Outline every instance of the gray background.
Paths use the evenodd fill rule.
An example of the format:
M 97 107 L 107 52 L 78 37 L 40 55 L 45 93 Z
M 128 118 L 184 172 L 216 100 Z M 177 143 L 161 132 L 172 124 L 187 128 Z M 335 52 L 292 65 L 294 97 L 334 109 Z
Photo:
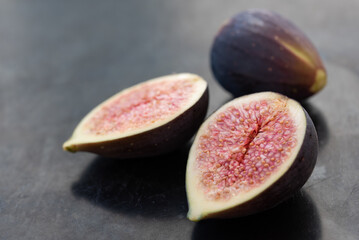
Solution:
M 0 8 L 0 239 L 231 239 L 340 239 L 357 240 L 359 236 L 359 127 L 359 43 L 359 1 L 204 1 L 79 1 L 37 0 L 31 1 L 1 0 Z M 175 72 L 192 72 L 203 76 L 210 84 L 210 113 L 232 98 L 214 80 L 209 67 L 209 50 L 214 36 L 223 22 L 237 12 L 254 7 L 272 9 L 290 19 L 306 33 L 317 47 L 324 60 L 329 76 L 327 87 L 304 105 L 314 120 L 320 140 L 320 150 L 317 164 L 313 174 L 302 190 L 292 198 L 272 210 L 247 218 L 227 220 L 212 220 L 194 223 L 186 219 L 187 206 L 184 183 L 185 168 L 189 145 L 174 153 L 152 159 L 114 160 L 102 158 L 88 153 L 71 154 L 62 151 L 61 146 L 81 118 L 97 104 L 124 88 L 147 79 Z

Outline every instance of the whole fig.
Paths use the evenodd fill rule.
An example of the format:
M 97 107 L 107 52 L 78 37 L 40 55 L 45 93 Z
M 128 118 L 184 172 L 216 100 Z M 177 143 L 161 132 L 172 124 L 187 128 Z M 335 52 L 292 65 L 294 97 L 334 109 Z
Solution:
M 319 55 L 314 46 L 303 32 L 291 22 L 276 13 L 270 11 L 254 9 L 245 11 L 236 15 L 226 24 L 222 27 L 215 38 L 211 51 L 211 66 L 214 76 L 223 87 L 234 95 L 239 96 L 245 94 L 263 91 L 272 91 L 281 93 L 297 100 L 302 100 L 308 98 L 322 89 L 326 84 L 326 71 Z

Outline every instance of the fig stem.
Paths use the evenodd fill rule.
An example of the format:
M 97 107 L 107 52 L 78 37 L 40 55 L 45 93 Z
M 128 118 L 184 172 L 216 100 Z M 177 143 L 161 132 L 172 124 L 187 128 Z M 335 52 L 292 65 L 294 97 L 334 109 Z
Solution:
M 74 153 L 77 152 L 77 148 L 76 145 L 72 144 L 68 144 L 68 142 L 65 142 L 63 145 L 63 149 L 66 151 Z

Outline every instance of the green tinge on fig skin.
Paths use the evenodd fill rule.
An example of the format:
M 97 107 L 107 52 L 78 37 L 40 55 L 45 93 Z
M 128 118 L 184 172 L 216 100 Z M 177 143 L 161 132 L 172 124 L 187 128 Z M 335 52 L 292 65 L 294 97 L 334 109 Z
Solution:
M 314 83 L 312 85 L 309 90 L 314 93 L 318 92 L 319 91 L 325 87 L 327 79 L 326 81 L 326 74 L 325 69 L 318 69 L 316 72 Z
M 266 10 L 256 10 L 245 11 L 236 15 L 225 25 L 220 30 L 214 40 L 211 51 L 211 65 L 214 76 L 223 87 L 235 96 L 240 96 L 246 94 L 265 91 L 272 91 L 281 93 L 297 100 L 303 100 L 323 89 L 326 84 L 326 71 L 319 55 L 314 46 L 303 32 L 291 22 L 277 14 Z

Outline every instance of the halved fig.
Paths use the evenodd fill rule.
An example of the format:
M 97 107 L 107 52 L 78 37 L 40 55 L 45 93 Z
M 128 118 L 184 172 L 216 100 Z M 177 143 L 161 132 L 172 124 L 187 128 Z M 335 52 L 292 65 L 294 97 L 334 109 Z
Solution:
M 64 149 L 71 152 L 86 151 L 109 157 L 122 158 L 128 158 L 152 156 L 169 152 L 179 147 L 191 138 L 198 129 L 206 114 L 208 105 L 208 94 L 207 83 L 200 77 L 194 74 L 182 73 L 156 78 L 134 86 L 120 92 L 107 100 L 95 108 L 79 123 L 70 139 L 63 144 Z
M 226 104 L 207 119 L 200 128 L 192 146 L 187 164 L 186 185 L 189 206 L 188 219 L 195 221 L 207 218 L 219 218 L 245 216 L 271 208 L 277 205 L 303 186 L 311 174 L 315 165 L 318 151 L 318 142 L 316 130 L 309 116 L 299 103 L 280 94 L 271 92 L 262 92 L 238 98 Z
M 211 51 L 211 65 L 214 76 L 223 87 L 234 95 L 239 96 L 246 94 L 263 91 L 271 91 L 278 92 L 295 99 L 302 100 L 311 96 L 321 90 L 326 84 L 326 71 L 319 55 L 314 46 L 308 38 L 301 30 L 288 20 L 276 13 L 266 10 L 252 9 L 237 14 L 222 27 L 216 36 Z

